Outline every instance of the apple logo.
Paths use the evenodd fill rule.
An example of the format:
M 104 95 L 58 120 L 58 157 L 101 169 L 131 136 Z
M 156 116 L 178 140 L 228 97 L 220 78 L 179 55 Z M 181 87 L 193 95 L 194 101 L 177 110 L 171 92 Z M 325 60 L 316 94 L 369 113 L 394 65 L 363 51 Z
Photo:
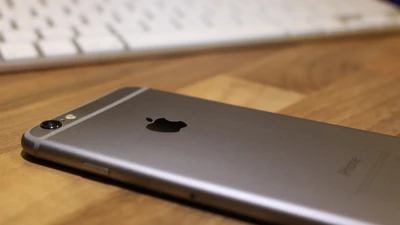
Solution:
M 159 132 L 169 132 L 167 133 L 179 132 L 180 130 L 181 129 L 187 126 L 187 124 L 181 121 L 170 121 L 164 118 L 162 118 L 156 119 L 153 123 L 153 119 L 149 118 L 146 118 L 147 121 L 151 123 L 146 126 L 146 128 L 149 130 Z

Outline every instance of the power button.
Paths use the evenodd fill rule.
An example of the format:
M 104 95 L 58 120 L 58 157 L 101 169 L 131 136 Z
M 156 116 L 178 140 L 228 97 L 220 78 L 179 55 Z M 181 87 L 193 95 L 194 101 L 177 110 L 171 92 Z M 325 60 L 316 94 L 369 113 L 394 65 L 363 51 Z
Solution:
M 94 163 L 88 162 L 82 162 L 83 166 L 84 164 L 84 169 L 90 172 L 97 173 L 95 174 L 108 175 L 109 173 L 109 168 L 102 166 L 99 165 Z

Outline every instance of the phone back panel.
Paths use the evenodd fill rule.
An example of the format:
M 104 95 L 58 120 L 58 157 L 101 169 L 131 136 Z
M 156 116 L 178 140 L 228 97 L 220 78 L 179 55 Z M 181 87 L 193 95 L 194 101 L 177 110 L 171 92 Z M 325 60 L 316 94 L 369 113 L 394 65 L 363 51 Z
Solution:
M 340 224 L 397 224 L 400 219 L 400 143 L 399 138 L 275 114 L 148 89 L 122 101 L 95 115 L 91 115 L 71 126 L 63 128 L 41 138 L 41 146 L 51 145 L 58 146 L 57 154 L 74 154 L 85 160 L 100 163 L 110 168 L 116 168 L 140 172 L 176 184 L 231 199 L 262 208 L 267 208 L 321 222 Z M 152 131 L 146 128 L 149 123 L 146 118 L 156 119 L 164 118 L 170 121 L 183 121 L 188 125 L 177 132 L 166 133 Z M 138 90 L 132 88 L 131 93 Z

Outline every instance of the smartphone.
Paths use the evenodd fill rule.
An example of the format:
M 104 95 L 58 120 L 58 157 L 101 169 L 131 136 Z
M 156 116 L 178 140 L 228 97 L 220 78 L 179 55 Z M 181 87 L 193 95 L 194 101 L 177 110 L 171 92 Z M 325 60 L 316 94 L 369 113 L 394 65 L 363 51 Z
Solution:
M 400 139 L 395 137 L 240 107 L 170 93 L 141 87 L 128 87 L 117 90 L 98 99 L 35 126 L 23 134 L 22 145 L 25 152 L 33 156 L 166 194 L 192 202 L 243 215 L 263 221 L 294 224 L 309 223 L 370 225 L 375 224 L 400 224 Z

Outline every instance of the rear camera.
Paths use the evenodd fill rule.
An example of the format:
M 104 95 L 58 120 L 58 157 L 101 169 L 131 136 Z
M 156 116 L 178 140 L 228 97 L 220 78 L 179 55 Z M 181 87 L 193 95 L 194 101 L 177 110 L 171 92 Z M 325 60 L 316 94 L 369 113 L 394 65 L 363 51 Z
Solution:
M 40 125 L 41 128 L 46 129 L 52 130 L 60 128 L 62 125 L 62 123 L 60 121 L 56 120 L 49 120 L 42 122 Z

